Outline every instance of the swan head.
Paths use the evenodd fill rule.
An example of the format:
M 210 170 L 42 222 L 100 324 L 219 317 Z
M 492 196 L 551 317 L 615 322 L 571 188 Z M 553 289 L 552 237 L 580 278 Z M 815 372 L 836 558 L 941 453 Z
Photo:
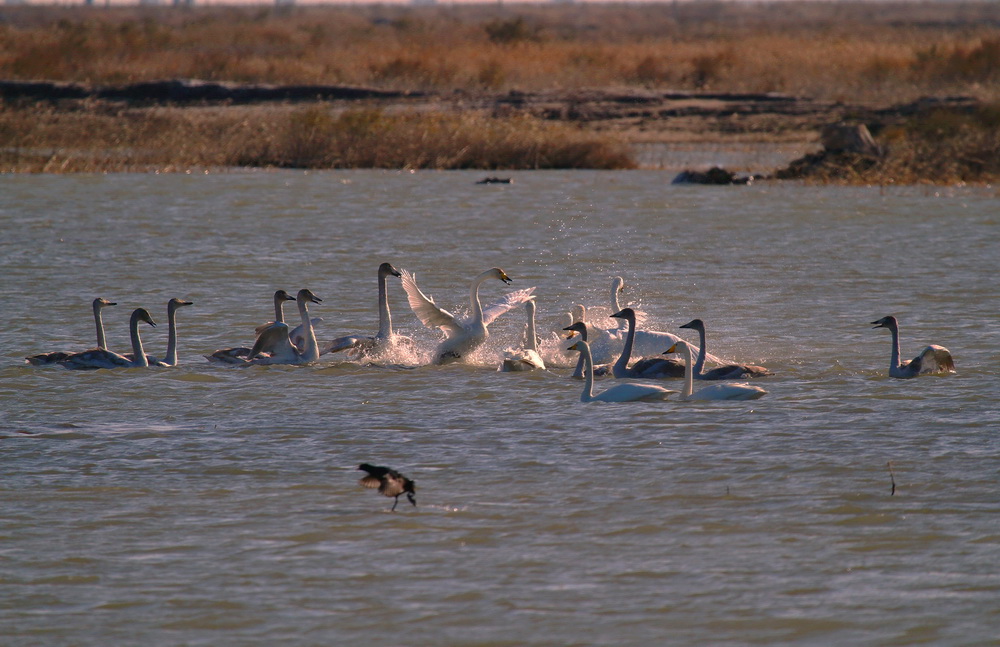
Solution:
M 683 352 L 685 350 L 690 354 L 690 346 L 684 341 L 677 341 L 669 348 L 661 354 L 671 354 L 679 352 Z
M 623 278 L 619 276 L 615 276 L 612 280 L 612 289 L 614 293 L 620 293 L 624 291 L 625 284 Z
M 566 338 L 571 339 L 578 333 L 585 342 L 586 340 L 586 325 L 582 321 L 578 321 L 562 329 L 565 331 L 570 331 Z
M 691 329 L 701 331 L 705 329 L 704 322 L 700 319 L 695 319 L 685 324 L 680 326 L 680 328 Z
M 871 322 L 874 328 L 887 328 L 891 330 L 898 330 L 898 323 L 895 317 L 890 315 L 882 318 L 876 321 Z
M 114 306 L 118 304 L 107 299 L 100 297 L 94 299 L 93 304 L 93 308 L 101 308 L 109 306 Z
M 291 296 L 283 289 L 280 289 L 275 292 L 274 297 L 275 302 L 278 302 L 291 300 L 295 300 L 295 297 Z
M 401 277 L 401 272 L 389 263 L 384 261 L 378 268 L 378 273 L 379 277 L 385 277 L 391 275 L 397 277 Z
M 636 315 L 633 309 L 629 307 L 626 307 L 619 311 L 610 315 L 610 317 L 614 318 L 623 319 L 627 321 L 631 320 L 635 321 Z
M 149 313 L 145 308 L 138 308 L 131 314 L 131 320 L 134 322 L 142 321 L 154 327 L 157 325 Z
M 488 275 L 498 279 L 507 284 L 511 284 L 512 280 L 508 276 L 502 269 L 495 267 L 488 271 Z
M 176 298 L 171 298 L 168 302 L 168 312 L 175 312 L 178 308 L 189 305 L 193 305 L 193 302 L 185 301 L 175 297 Z
M 297 300 L 301 302 L 321 303 L 323 300 L 317 297 L 308 289 L 300 289 L 297 295 Z
M 585 320 L 586 316 L 586 309 L 584 305 L 580 304 L 575 304 L 571 309 L 571 315 L 574 322 L 581 322 Z

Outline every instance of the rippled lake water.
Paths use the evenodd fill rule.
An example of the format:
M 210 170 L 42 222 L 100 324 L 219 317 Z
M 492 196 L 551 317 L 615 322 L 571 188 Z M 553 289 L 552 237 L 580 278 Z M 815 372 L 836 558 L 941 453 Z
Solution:
M 1000 613 L 1000 456 L 998 271 L 1000 267 L 1000 199 L 995 189 L 818 188 L 797 186 L 676 187 L 659 171 L 515 173 L 513 185 L 476 185 L 483 173 L 366 172 L 0 177 L 2 328 L 0 332 L 0 489 L 0 626 L 4 645 L 444 644 L 461 645 L 987 644 L 995 641 Z M 448 310 L 466 309 L 469 279 L 490 266 L 503 267 L 515 283 L 484 285 L 484 302 L 515 288 L 537 286 L 539 333 L 547 339 L 573 303 L 606 304 L 612 276 L 626 278 L 624 300 L 647 312 L 646 327 L 675 332 L 695 316 L 705 320 L 713 353 L 773 369 L 763 400 L 731 403 L 582 404 L 581 385 L 562 364 L 542 373 L 497 373 L 497 353 L 520 337 L 524 313 L 510 312 L 493 325 L 491 343 L 477 365 L 421 366 L 414 356 L 376 367 L 325 355 L 317 365 L 235 368 L 209 364 L 203 354 L 252 341 L 254 326 L 270 319 L 273 290 L 310 288 L 324 301 L 312 307 L 321 340 L 376 329 L 376 268 L 383 260 L 415 272 L 422 288 Z M 179 367 L 82 372 L 24 365 L 26 354 L 94 346 L 90 301 L 98 295 L 120 304 L 104 311 L 111 348 L 126 351 L 128 312 L 146 306 L 161 325 L 141 330 L 148 351 L 161 354 L 166 341 L 165 303 L 175 295 L 195 302 L 179 312 Z M 950 347 L 959 370 L 953 376 L 888 379 L 889 334 L 868 323 L 889 313 L 898 316 L 906 358 L 930 342 Z M 390 465 L 416 480 L 418 508 L 358 487 L 360 462 Z M 437 337 L 413 316 L 397 279 L 388 289 L 395 326 L 429 349 Z

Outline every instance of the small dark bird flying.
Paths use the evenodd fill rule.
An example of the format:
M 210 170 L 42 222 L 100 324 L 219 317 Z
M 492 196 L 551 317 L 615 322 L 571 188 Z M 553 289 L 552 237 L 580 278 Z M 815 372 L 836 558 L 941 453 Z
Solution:
M 363 462 L 357 469 L 365 471 L 367 475 L 359 480 L 359 484 L 367 488 L 378 488 L 379 493 L 387 497 L 395 497 L 395 502 L 390 510 L 394 511 L 398 502 L 398 497 L 405 493 L 409 501 L 416 507 L 414 481 L 406 477 L 393 469 L 382 466 L 374 466 Z

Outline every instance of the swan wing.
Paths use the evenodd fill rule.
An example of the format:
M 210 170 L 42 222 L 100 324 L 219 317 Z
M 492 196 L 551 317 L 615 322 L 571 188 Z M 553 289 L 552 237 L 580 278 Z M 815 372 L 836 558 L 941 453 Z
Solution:
M 266 353 L 273 353 L 291 343 L 288 337 L 289 328 L 286 323 L 276 322 L 264 327 L 258 335 L 252 348 L 246 359 L 249 361 L 254 359 L 260 355 Z
M 424 325 L 431 328 L 438 327 L 442 328 L 450 335 L 455 334 L 463 329 L 451 313 L 437 306 L 432 299 L 423 293 L 418 287 L 413 274 L 406 270 L 401 270 L 401 280 L 403 288 L 406 293 L 410 307 Z
M 343 336 L 335 339 L 330 342 L 320 351 L 320 355 L 354 349 L 360 346 L 373 345 L 375 342 L 374 338 L 362 336 Z
M 71 354 L 59 364 L 64 367 L 70 369 L 126 368 L 135 366 L 133 362 L 124 356 L 104 349 L 98 348 Z
M 727 383 L 725 384 L 716 384 L 703 388 L 691 395 L 689 399 L 696 400 L 748 400 L 762 398 L 767 392 L 760 387 L 751 385 L 744 383 Z
M 651 385 L 627 383 L 617 385 L 595 396 L 595 400 L 609 402 L 662 401 L 678 391 Z
M 921 374 L 945 372 L 955 372 L 955 367 L 953 358 L 949 350 L 943 346 L 935 345 L 930 345 L 923 349 L 919 356 L 912 360 L 911 364 L 917 364 L 917 372 Z
M 483 324 L 487 326 L 501 315 L 535 298 L 533 294 L 535 287 L 532 287 L 512 292 L 507 294 L 498 301 L 490 304 L 483 308 Z

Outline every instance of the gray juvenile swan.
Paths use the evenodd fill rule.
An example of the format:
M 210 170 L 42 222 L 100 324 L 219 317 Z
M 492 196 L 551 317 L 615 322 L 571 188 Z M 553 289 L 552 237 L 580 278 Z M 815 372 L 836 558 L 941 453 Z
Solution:
M 535 321 L 535 303 L 533 298 L 524 304 L 527 314 L 527 319 L 524 348 L 505 351 L 505 357 L 497 370 L 503 372 L 510 372 L 540 370 L 545 370 L 545 364 L 538 350 Z
M 303 364 L 318 361 L 320 354 L 308 310 L 308 303 L 321 303 L 322 299 L 318 298 L 308 289 L 301 289 L 297 294 L 296 300 L 302 323 L 304 343 L 301 348 L 294 345 L 290 339 L 288 324 L 276 322 L 264 327 L 259 334 L 251 351 L 247 358 L 247 364 Z M 269 351 L 269 356 L 263 355 L 265 349 Z
M 130 318 L 130 336 L 133 352 L 132 359 L 105 349 L 94 349 L 71 355 L 59 363 L 63 367 L 71 369 L 128 368 L 133 367 L 148 367 L 149 363 L 144 352 L 138 329 L 140 320 L 154 327 L 157 325 L 145 308 L 136 308 Z
M 387 276 L 401 277 L 401 272 L 386 261 L 379 266 L 377 275 L 378 287 L 379 329 L 375 336 L 364 336 L 358 335 L 344 336 L 334 339 L 321 350 L 321 355 L 333 352 L 346 351 L 355 356 L 375 355 L 381 350 L 397 344 L 412 345 L 412 340 L 407 337 L 395 334 L 392 327 L 391 314 L 388 301 L 387 282 Z
M 247 356 L 251 353 L 251 347 L 232 347 L 234 348 L 220 349 L 215 351 L 209 355 L 205 356 L 208 361 L 226 364 L 245 364 Z M 266 327 L 276 323 L 284 323 L 283 308 L 286 301 L 295 300 L 295 297 L 290 296 L 284 289 L 279 289 L 273 294 L 274 314 L 275 316 L 274 321 L 263 324 L 255 329 L 255 335 L 259 336 L 260 332 Z
M 684 341 L 679 341 L 668 349 L 667 353 L 679 352 L 685 357 L 685 367 L 684 386 L 681 395 L 681 400 L 745 400 L 758 399 L 767 393 L 763 388 L 745 383 L 729 383 L 713 384 L 705 387 L 696 392 L 693 391 L 693 379 L 692 354 L 690 345 Z
M 889 373 L 890 377 L 906 379 L 915 377 L 922 374 L 947 373 L 956 371 L 951 353 L 947 348 L 937 345 L 930 345 L 924 348 L 919 355 L 911 360 L 900 360 L 898 322 L 894 316 L 887 316 L 871 323 L 877 328 L 886 328 L 890 330 L 892 337 L 892 348 L 890 358 Z
M 107 350 L 106 340 L 102 317 L 102 311 L 105 307 L 118 305 L 117 303 L 98 297 L 93 300 L 92 305 L 96 328 L 97 340 L 97 349 L 102 349 Z M 51 352 L 39 354 L 24 358 L 27 363 L 37 366 L 53 365 L 65 360 L 72 354 L 70 352 L 60 351 L 55 351 Z
M 183 306 L 192 305 L 193 302 L 182 300 L 178 298 L 171 298 L 168 302 L 167 306 L 168 326 L 168 340 L 165 357 L 161 360 L 147 354 L 147 361 L 150 366 L 165 367 L 174 367 L 178 364 L 177 351 L 176 310 Z M 131 361 L 134 361 L 133 353 L 127 353 L 122 355 Z
M 699 341 L 698 355 L 694 367 L 693 379 L 706 380 L 717 380 L 740 379 L 760 377 L 774 374 L 767 369 L 756 365 L 728 364 L 703 372 L 706 355 L 706 335 L 704 322 L 700 319 L 695 319 L 690 322 L 679 327 L 698 331 Z
M 580 340 L 568 348 L 579 351 L 584 359 L 585 367 L 585 382 L 583 391 L 581 395 L 581 402 L 590 402 L 594 401 L 613 402 L 661 401 L 678 392 L 655 385 L 649 384 L 619 383 L 602 392 L 595 395 L 593 392 L 594 376 L 592 356 L 587 342 Z
M 432 360 L 434 364 L 444 364 L 463 360 L 486 341 L 489 335 L 488 325 L 501 315 L 531 299 L 534 287 L 509 293 L 500 300 L 483 308 L 479 298 L 479 288 L 488 279 L 496 279 L 510 285 L 511 280 L 501 268 L 492 268 L 480 274 L 471 282 L 470 289 L 471 315 L 463 319 L 458 318 L 449 312 L 438 307 L 431 298 L 424 294 L 416 284 L 415 276 L 406 270 L 402 270 L 402 283 L 412 310 L 425 326 L 442 328 L 446 336 L 436 349 Z
M 685 373 L 684 364 L 673 359 L 661 358 L 646 358 L 638 360 L 631 367 L 629 365 L 636 333 L 636 316 L 633 308 L 625 308 L 612 314 L 611 317 L 623 320 L 627 323 L 626 338 L 621 355 L 612 368 L 612 372 L 615 378 L 632 378 L 655 379 L 683 377 Z
M 570 337 L 571 339 L 574 333 L 579 334 L 582 341 L 588 342 L 588 328 L 586 323 L 582 321 L 576 321 L 562 330 L 571 332 Z M 581 379 L 585 377 L 586 365 L 583 353 L 580 353 L 575 369 L 571 377 L 577 379 Z M 596 376 L 603 376 L 608 374 L 609 370 L 609 365 L 605 364 L 601 365 L 593 365 L 593 355 L 591 355 L 591 365 Z

